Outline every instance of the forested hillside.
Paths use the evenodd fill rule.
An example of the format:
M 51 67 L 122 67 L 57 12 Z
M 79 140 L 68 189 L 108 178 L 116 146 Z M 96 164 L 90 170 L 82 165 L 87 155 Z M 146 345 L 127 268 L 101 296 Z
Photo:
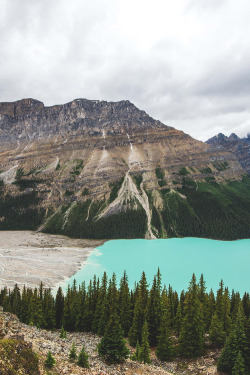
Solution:
M 105 272 L 101 280 L 93 278 L 87 287 L 84 283 L 78 287 L 75 283 L 65 294 L 60 287 L 54 299 L 50 289 L 44 289 L 42 285 L 37 289 L 24 288 L 21 292 L 17 285 L 11 292 L 4 288 L 0 294 L 0 303 L 5 310 L 17 314 L 21 321 L 25 323 L 48 329 L 61 328 L 61 332 L 68 331 L 75 331 L 94 332 L 111 342 L 118 339 L 112 336 L 109 326 L 112 320 L 112 327 L 116 326 L 117 332 L 122 332 L 132 346 L 137 347 L 134 359 L 150 363 L 150 353 L 146 347 L 156 347 L 156 356 L 163 361 L 169 361 L 177 357 L 190 358 L 205 355 L 207 348 L 223 348 L 218 363 L 218 370 L 231 374 L 235 373 L 246 374 L 250 369 L 250 300 L 249 293 L 245 293 L 242 298 L 238 292 L 228 290 L 221 281 L 217 291 L 207 291 L 203 274 L 197 282 L 194 274 L 187 289 L 179 294 L 171 287 L 162 286 L 159 269 L 150 289 L 144 271 L 140 280 L 136 285 L 134 290 L 129 290 L 127 276 L 125 272 L 118 286 L 115 274 L 109 281 Z M 119 348 L 115 347 L 116 354 L 111 354 L 117 359 Z M 144 356 L 138 354 L 143 347 L 145 351 Z

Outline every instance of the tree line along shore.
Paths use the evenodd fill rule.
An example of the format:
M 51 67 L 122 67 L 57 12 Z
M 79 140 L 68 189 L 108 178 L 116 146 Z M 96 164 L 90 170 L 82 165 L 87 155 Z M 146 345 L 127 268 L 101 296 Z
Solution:
M 125 271 L 118 286 L 115 273 L 109 280 L 105 271 L 100 281 L 95 275 L 88 285 L 82 284 L 78 286 L 75 281 L 64 294 L 60 286 L 54 298 L 50 288 L 44 288 L 42 283 L 39 288 L 31 289 L 24 286 L 22 290 L 16 285 L 12 290 L 5 288 L 0 291 L 0 304 L 4 310 L 16 314 L 21 322 L 47 329 L 59 329 L 67 331 L 93 332 L 103 337 L 98 347 L 98 354 L 110 363 L 117 363 L 125 360 L 129 354 L 124 337 L 131 346 L 136 348 L 132 358 L 145 363 L 150 363 L 150 347 L 156 348 L 156 357 L 162 361 L 171 361 L 177 357 L 194 358 L 206 353 L 207 348 L 223 348 L 218 362 L 218 370 L 233 375 L 250 373 L 250 296 L 246 291 L 242 297 L 238 292 L 228 290 L 222 280 L 216 293 L 207 290 L 203 274 L 198 281 L 193 273 L 187 292 L 183 290 L 179 295 L 171 286 L 162 286 L 160 269 L 157 271 L 150 288 L 144 272 L 132 291 L 129 287 L 128 278 Z

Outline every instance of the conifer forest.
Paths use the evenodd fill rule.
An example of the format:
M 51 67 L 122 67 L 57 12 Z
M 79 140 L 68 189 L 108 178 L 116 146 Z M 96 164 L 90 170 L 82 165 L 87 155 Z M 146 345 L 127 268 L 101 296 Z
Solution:
M 72 287 L 68 286 L 66 293 L 59 287 L 54 298 L 51 288 L 44 288 L 42 283 L 39 288 L 31 289 L 24 286 L 22 290 L 16 285 L 13 290 L 2 289 L 0 295 L 0 303 L 5 311 L 16 314 L 21 322 L 50 330 L 58 329 L 69 331 L 92 332 L 102 337 L 98 350 L 99 355 L 110 363 L 118 363 L 124 361 L 129 355 L 129 346 L 136 348 L 131 358 L 146 363 L 150 363 L 150 347 L 155 348 L 157 358 L 162 361 L 170 361 L 176 358 L 194 358 L 205 354 L 208 348 L 222 348 L 218 363 L 218 371 L 230 374 L 245 374 L 250 373 L 250 297 L 248 292 L 242 296 L 237 292 L 228 290 L 221 280 L 217 291 L 207 290 L 203 274 L 198 281 L 193 273 L 188 289 L 183 291 L 179 294 L 170 286 L 162 285 L 159 268 L 150 287 L 144 272 L 132 291 L 130 289 L 126 271 L 118 283 L 115 273 L 110 280 L 105 272 L 101 280 L 95 277 L 88 283 L 77 286 L 75 281 Z

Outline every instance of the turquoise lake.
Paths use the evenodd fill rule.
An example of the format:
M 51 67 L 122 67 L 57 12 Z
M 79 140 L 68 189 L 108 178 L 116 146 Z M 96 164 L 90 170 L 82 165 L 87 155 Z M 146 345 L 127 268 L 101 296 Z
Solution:
M 212 287 L 215 292 L 218 288 L 220 280 L 223 279 L 225 286 L 228 286 L 230 291 L 233 289 L 241 293 L 250 292 L 250 239 L 239 240 L 235 241 L 220 241 L 197 238 L 175 238 L 171 239 L 143 240 L 142 239 L 130 240 L 114 240 L 108 241 L 103 245 L 94 250 L 87 260 L 85 265 L 74 275 L 67 281 L 71 286 L 75 278 L 78 284 L 84 281 L 88 284 L 90 279 L 92 279 L 95 273 L 97 277 L 101 278 L 105 270 L 110 278 L 113 272 L 116 272 L 118 284 L 125 269 L 129 279 L 130 288 L 134 288 L 134 283 L 139 281 L 143 270 L 145 271 L 148 282 L 150 285 L 159 266 L 162 276 L 162 283 L 167 285 L 171 284 L 174 289 L 179 292 L 183 289 L 187 289 L 193 273 L 195 273 L 198 280 L 203 272 L 208 292 Z

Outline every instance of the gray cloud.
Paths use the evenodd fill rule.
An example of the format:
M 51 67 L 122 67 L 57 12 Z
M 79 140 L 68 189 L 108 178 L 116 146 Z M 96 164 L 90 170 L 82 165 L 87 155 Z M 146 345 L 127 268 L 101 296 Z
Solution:
M 9 101 L 27 97 L 33 97 L 43 101 L 47 105 L 62 103 L 81 97 L 92 99 L 115 100 L 128 99 L 154 117 L 169 125 L 179 128 L 197 138 L 205 140 L 219 132 L 229 133 L 234 131 L 242 137 L 250 130 L 250 63 L 250 26 L 248 20 L 250 5 L 246 0 L 209 1 L 201 0 L 181 0 L 175 3 L 169 0 L 158 0 L 157 4 L 151 0 L 122 0 L 94 1 L 80 0 L 60 0 L 56 1 L 44 0 L 1 0 L 0 8 L 0 101 Z

